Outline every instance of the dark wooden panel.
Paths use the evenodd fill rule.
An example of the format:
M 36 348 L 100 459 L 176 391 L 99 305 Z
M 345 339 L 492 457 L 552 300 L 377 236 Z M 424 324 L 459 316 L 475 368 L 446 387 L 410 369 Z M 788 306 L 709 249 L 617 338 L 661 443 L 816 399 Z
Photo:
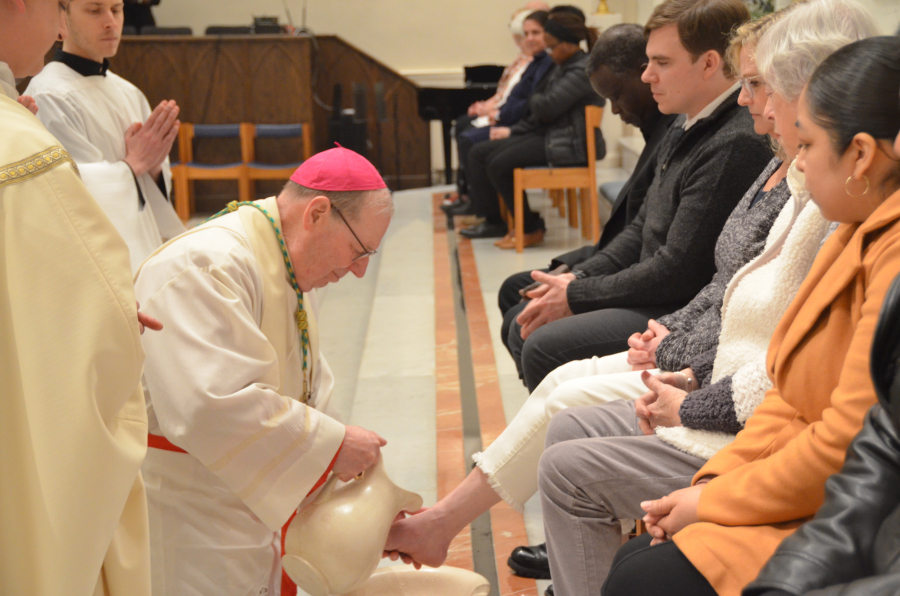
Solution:
M 342 84 L 344 95 L 344 107 L 352 107 L 353 83 L 365 85 L 367 99 L 368 139 L 371 144 L 369 156 L 393 190 L 430 186 L 430 147 L 428 123 L 418 117 L 417 88 L 414 83 L 336 36 L 319 36 L 318 42 L 319 49 L 315 89 L 324 103 L 331 104 L 333 86 L 338 83 Z M 328 141 L 328 122 L 331 112 L 314 103 L 313 108 L 317 148 L 325 148 Z M 376 112 L 375 85 L 378 81 L 383 83 L 386 119 L 379 123 Z

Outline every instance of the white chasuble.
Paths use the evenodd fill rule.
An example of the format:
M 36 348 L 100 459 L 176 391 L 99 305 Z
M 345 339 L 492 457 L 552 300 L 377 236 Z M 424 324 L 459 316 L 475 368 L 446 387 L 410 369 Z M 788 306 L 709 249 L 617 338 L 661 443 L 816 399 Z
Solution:
M 140 382 L 143 359 L 127 246 L 79 179 L 72 158 L 29 111 L 10 98 L 11 77 L 5 64 L 0 63 L 0 242 L 0 584 L 2 595 L 149 596 L 150 590 L 147 507 L 139 470 L 146 450 L 147 422 Z
M 110 71 L 104 76 L 84 76 L 61 62 L 50 62 L 29 84 L 25 94 L 33 96 L 38 106 L 38 118 L 74 158 L 85 184 L 128 244 L 133 270 L 167 239 L 173 238 L 185 230 L 167 197 L 171 190 L 171 175 L 167 157 L 162 173 L 166 191 L 165 195 L 148 172 L 136 179 L 130 168 L 123 160 L 126 154 L 125 131 L 136 122 L 145 122 L 151 112 L 147 99 L 138 88 Z
M 315 329 L 310 332 L 311 395 L 307 406 L 302 402 L 304 382 L 301 339 L 295 321 L 297 302 L 272 225 L 262 213 L 251 207 L 243 208 L 194 229 L 161 248 L 144 263 L 137 275 L 136 288 L 142 310 L 164 322 L 164 330 L 144 337 L 148 357 L 144 376 L 151 435 L 160 435 L 187 454 L 150 448 L 144 468 L 150 510 L 153 595 L 218 594 L 238 595 L 277 594 L 280 589 L 280 529 L 328 468 L 343 439 L 344 425 L 324 413 L 334 383 L 329 367 L 319 354 Z M 314 293 L 305 293 L 306 311 L 314 322 L 317 307 Z M 258 201 L 280 225 L 275 198 Z

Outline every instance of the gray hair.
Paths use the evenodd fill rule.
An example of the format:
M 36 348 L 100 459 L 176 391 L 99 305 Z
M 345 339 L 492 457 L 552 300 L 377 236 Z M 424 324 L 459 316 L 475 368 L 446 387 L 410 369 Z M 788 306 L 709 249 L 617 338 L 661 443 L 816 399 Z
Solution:
M 818 65 L 836 50 L 852 42 L 878 35 L 878 29 L 872 16 L 855 0 L 811 0 L 791 7 L 791 12 L 771 26 L 758 43 L 755 56 L 758 69 L 771 89 L 790 102 L 798 98 Z
M 330 200 L 331 204 L 347 218 L 357 220 L 361 211 L 365 205 L 372 205 L 376 214 L 387 213 L 393 214 L 393 199 L 391 191 L 387 188 L 374 190 L 352 191 L 323 191 L 309 188 L 289 180 L 282 191 L 294 199 L 301 200 L 323 195 Z

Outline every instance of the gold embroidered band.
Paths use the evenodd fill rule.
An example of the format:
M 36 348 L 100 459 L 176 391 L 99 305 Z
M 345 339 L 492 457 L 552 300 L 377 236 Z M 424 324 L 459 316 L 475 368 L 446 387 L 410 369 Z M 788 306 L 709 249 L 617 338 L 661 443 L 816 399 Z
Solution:
M 53 146 L 46 150 L 31 156 L 23 160 L 4 166 L 0 166 L 0 187 L 28 180 L 44 173 L 49 170 L 65 163 L 71 163 L 76 173 L 79 174 L 77 167 L 70 154 L 59 146 Z

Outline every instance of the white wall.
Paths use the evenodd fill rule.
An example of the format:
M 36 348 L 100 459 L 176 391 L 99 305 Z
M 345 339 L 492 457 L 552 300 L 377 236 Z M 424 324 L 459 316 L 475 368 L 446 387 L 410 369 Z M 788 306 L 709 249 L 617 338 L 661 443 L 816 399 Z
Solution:
M 506 27 L 510 15 L 526 0 L 308 0 L 306 26 L 319 34 L 336 34 L 388 66 L 424 85 L 439 86 L 462 84 L 462 66 L 483 63 L 508 64 L 517 53 Z M 287 23 L 283 1 L 287 2 L 296 26 L 301 24 L 303 0 L 163 0 L 155 10 L 158 23 L 164 26 L 189 25 L 198 36 L 210 25 L 250 25 L 253 16 L 278 16 L 281 23 Z M 876 16 L 883 33 L 892 35 L 900 22 L 900 0 L 859 0 Z M 645 22 L 656 5 L 663 0 L 608 0 L 609 9 L 622 14 L 624 22 Z M 611 115 L 604 118 L 603 132 L 607 142 L 609 166 L 619 166 L 619 137 L 636 133 Z M 577 5 L 590 14 L 596 10 L 597 0 L 559 0 L 549 4 L 564 3 Z M 433 151 L 433 158 L 442 165 L 441 151 Z
M 517 53 L 506 28 L 510 15 L 526 0 L 307 0 L 307 26 L 319 34 L 336 34 L 402 74 L 433 73 L 459 73 L 464 65 L 487 63 L 508 64 Z M 282 24 L 287 21 L 282 0 L 164 0 L 154 10 L 159 24 L 165 26 L 187 25 L 192 27 L 195 34 L 202 34 L 208 25 L 250 25 L 253 16 L 278 16 Z M 612 11 L 622 12 L 626 20 L 645 20 L 658 0 L 608 0 Z M 286 0 L 295 24 L 300 25 L 303 0 Z M 564 0 L 590 13 L 596 10 L 597 0 Z
M 524 0 L 307 0 L 307 26 L 320 34 L 337 34 L 387 65 L 405 74 L 424 73 L 458 73 L 463 65 L 485 63 L 507 64 L 516 54 L 506 28 L 509 16 Z M 277 15 L 282 22 L 286 22 L 282 0 L 165 0 L 154 10 L 161 25 L 190 25 L 198 35 L 210 24 L 234 25 L 250 24 L 253 15 Z M 877 17 L 883 33 L 892 34 L 900 23 L 900 0 L 861 0 Z M 623 14 L 625 22 L 644 22 L 659 0 L 609 0 L 610 9 Z M 296 24 L 300 23 L 303 0 L 286 0 Z M 597 0 L 566 0 L 590 13 L 596 9 Z

